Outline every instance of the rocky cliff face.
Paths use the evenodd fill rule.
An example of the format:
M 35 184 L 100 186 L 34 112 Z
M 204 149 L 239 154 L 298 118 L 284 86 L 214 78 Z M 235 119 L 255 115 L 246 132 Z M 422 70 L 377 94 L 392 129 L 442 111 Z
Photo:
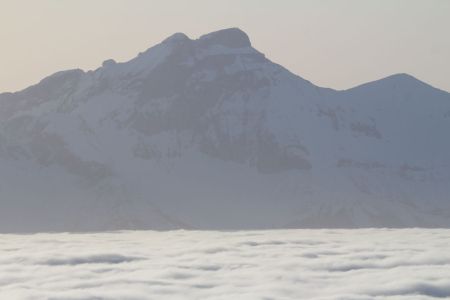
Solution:
M 248 36 L 238 29 L 226 29 L 192 40 L 179 32 L 124 64 L 109 59 L 96 71 L 73 70 L 57 73 L 20 92 L 0 95 L 0 231 L 77 230 L 144 228 L 166 229 L 181 228 L 227 229 L 234 228 L 413 226 L 450 226 L 450 140 L 447 135 L 450 124 L 450 94 L 432 87 L 406 74 L 399 74 L 344 91 L 320 88 L 273 63 L 252 47 Z

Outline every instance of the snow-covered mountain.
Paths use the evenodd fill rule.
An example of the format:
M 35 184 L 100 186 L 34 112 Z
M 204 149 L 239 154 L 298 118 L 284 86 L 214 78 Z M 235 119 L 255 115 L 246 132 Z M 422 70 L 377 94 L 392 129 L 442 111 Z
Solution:
M 406 74 L 399 74 L 343 91 L 318 87 L 272 62 L 252 47 L 248 36 L 238 28 L 209 33 L 194 41 L 179 32 L 123 64 L 108 59 L 95 71 L 70 70 L 57 73 L 20 92 L 0 94 L 0 232 L 54 230 L 100 230 L 141 228 L 165 229 L 178 228 L 223 229 L 302 227 L 357 227 L 450 226 L 450 94 L 432 87 Z

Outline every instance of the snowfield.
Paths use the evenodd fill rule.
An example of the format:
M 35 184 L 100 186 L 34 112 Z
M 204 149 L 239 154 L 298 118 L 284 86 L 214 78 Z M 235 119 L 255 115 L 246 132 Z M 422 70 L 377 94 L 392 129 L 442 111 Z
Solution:
M 450 230 L 438 229 L 364 229 L 360 230 L 293 230 L 228 232 L 196 231 L 130 231 L 84 234 L 68 234 L 0 235 L 0 299 L 355 299 L 423 299 L 450 298 Z

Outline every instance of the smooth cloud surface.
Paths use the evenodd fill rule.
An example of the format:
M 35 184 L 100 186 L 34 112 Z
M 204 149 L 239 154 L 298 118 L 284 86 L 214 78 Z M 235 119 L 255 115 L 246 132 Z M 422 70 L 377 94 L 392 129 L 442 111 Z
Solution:
M 270 231 L 214 232 L 182 231 L 162 232 L 146 231 L 81 234 L 0 235 L 0 294 L 2 299 L 354 299 L 430 299 L 450 297 L 450 230 L 407 229 L 403 230 L 366 229 L 362 230 L 292 230 Z

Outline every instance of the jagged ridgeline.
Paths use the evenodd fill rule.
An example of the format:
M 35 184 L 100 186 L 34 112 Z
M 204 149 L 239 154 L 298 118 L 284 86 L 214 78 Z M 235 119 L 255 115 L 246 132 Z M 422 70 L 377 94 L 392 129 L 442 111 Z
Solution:
M 120 63 L 108 59 L 95 71 L 70 70 L 57 73 L 20 92 L 0 94 L 0 232 L 132 229 L 171 229 L 176 228 L 231 229 L 299 227 L 401 227 L 409 226 L 450 227 L 450 94 L 432 87 L 406 74 L 399 74 L 343 91 L 318 87 L 272 62 L 252 47 L 249 37 L 239 29 L 233 28 L 211 33 L 194 40 L 181 33 L 177 33 L 128 62 Z

